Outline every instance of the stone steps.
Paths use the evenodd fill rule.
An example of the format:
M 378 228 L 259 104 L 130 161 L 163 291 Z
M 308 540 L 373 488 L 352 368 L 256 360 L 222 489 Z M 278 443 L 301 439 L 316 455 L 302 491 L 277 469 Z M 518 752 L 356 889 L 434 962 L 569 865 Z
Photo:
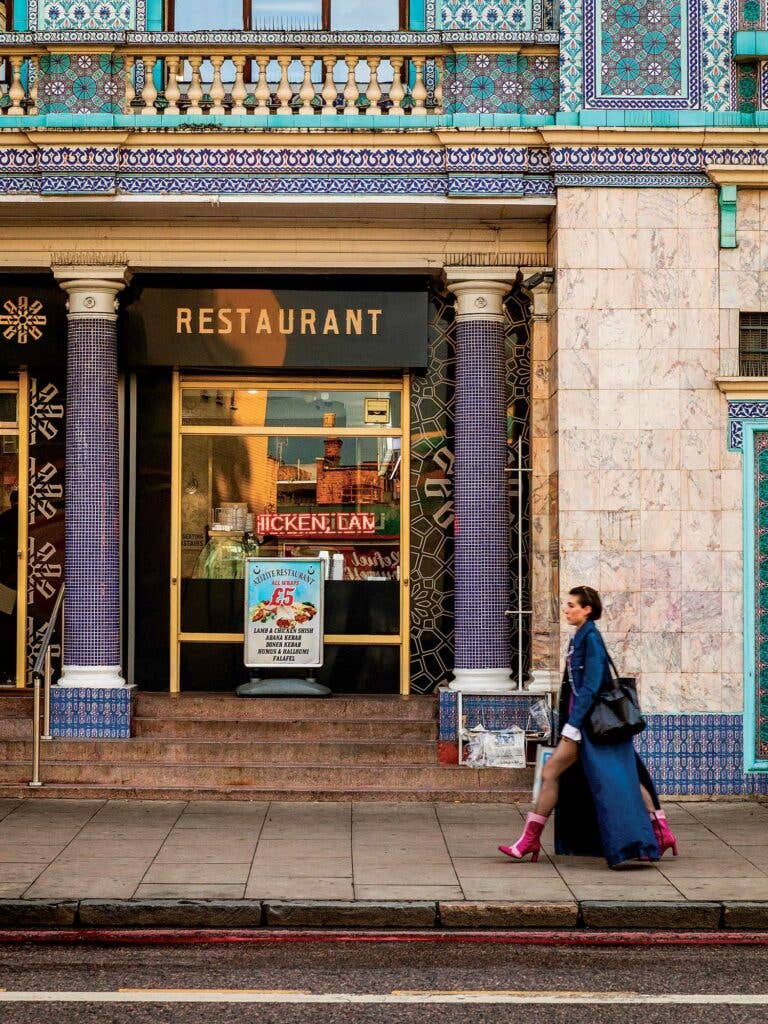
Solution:
M 46 742 L 41 755 L 47 764 L 91 761 L 99 766 L 107 764 L 152 764 L 175 765 L 198 764 L 235 765 L 380 765 L 435 764 L 435 742 L 318 740 L 290 741 L 274 736 L 277 731 L 273 723 L 272 740 L 260 742 L 232 741 L 203 741 L 169 738 L 87 741 L 70 740 Z M 0 740 L 0 762 L 30 762 L 32 755 L 32 741 Z M 27 722 L 27 736 L 32 726 Z
M 281 741 L 315 741 L 338 740 L 343 733 L 343 742 L 356 742 L 372 740 L 394 742 L 407 740 L 433 744 L 437 738 L 437 721 L 378 719 L 358 720 L 346 719 L 342 722 L 301 718 L 293 721 L 282 721 L 279 726 Z M 276 722 L 272 720 L 250 720 L 175 718 L 134 717 L 133 734 L 136 739 L 160 739 L 170 742 L 180 738 L 188 741 L 257 742 L 275 740 Z M 29 726 L 25 724 L 24 729 L 10 735 L 0 731 L 0 739 L 28 736 Z M 8 723 L 0 722 L 0 730 Z
M 229 695 L 146 693 L 136 694 L 133 738 L 126 740 L 56 740 L 42 744 L 42 789 L 29 790 L 32 698 L 27 694 L 0 697 L 0 797 L 188 800 L 196 799 L 340 801 L 359 800 L 382 801 L 509 802 L 529 799 L 532 770 L 472 769 L 437 762 L 437 698 L 345 695 L 328 699 L 240 699 Z

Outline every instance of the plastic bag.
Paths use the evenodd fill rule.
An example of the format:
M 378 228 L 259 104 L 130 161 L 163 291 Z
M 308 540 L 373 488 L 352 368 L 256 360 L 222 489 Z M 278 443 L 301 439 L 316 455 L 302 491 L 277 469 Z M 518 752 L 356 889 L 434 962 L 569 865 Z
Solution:
M 551 723 L 549 707 L 547 701 L 543 699 L 530 704 L 526 728 L 526 733 L 538 736 L 549 738 L 551 733 Z

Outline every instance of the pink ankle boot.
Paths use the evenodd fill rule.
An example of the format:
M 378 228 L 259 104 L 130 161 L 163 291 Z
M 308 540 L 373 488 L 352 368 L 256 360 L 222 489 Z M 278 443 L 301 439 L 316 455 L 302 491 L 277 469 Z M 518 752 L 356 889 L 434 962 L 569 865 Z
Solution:
M 529 812 L 527 816 L 525 828 L 522 834 L 515 844 L 511 846 L 498 846 L 499 851 L 516 860 L 520 860 L 530 853 L 532 862 L 537 862 L 541 848 L 540 837 L 548 817 Z
M 671 849 L 675 858 L 678 854 L 677 841 L 668 824 L 665 813 L 662 810 L 650 812 L 651 819 L 655 835 L 659 846 L 660 856 L 663 856 L 666 850 Z

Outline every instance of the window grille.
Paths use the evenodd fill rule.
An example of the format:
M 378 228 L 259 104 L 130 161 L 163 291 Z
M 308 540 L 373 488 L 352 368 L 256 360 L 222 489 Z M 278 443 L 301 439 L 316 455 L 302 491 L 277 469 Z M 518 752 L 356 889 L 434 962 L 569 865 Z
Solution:
M 749 377 L 768 377 L 768 313 L 740 313 L 739 347 L 739 375 Z

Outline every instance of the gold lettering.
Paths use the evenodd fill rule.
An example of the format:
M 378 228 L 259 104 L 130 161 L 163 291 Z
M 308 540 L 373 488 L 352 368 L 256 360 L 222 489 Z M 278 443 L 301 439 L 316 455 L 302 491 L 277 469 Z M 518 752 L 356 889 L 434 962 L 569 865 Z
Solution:
M 214 333 L 213 324 L 213 308 L 207 308 L 201 307 L 199 310 L 199 326 L 198 333 L 208 335 Z
M 327 312 L 322 333 L 325 335 L 331 333 L 339 334 L 339 329 L 335 310 L 331 308 Z
M 232 311 L 230 308 L 223 308 L 218 310 L 219 334 L 224 335 L 229 335 L 232 331 L 232 323 L 230 315 Z
M 377 336 L 378 326 L 378 317 L 384 312 L 380 309 L 370 309 L 366 311 L 371 317 L 371 332 L 373 336 Z
M 315 324 L 316 316 L 316 311 L 313 309 L 307 309 L 303 308 L 301 311 L 301 333 L 302 335 L 306 333 L 316 334 L 316 328 Z
M 354 333 L 358 335 L 358 336 L 362 334 L 362 309 L 346 309 L 346 331 L 347 335 L 352 334 L 354 329 Z
M 240 322 L 240 334 L 243 335 L 246 333 L 246 324 L 247 318 L 251 310 L 247 308 L 236 308 L 234 313 L 238 314 Z
M 262 308 L 259 313 L 256 330 L 256 334 L 264 333 L 268 334 L 272 334 L 272 326 L 268 311 L 266 308 Z
M 192 332 L 191 322 L 192 312 L 191 308 L 177 307 L 176 334 L 186 333 L 189 334 Z
M 280 307 L 279 312 L 279 332 L 284 335 L 291 335 L 294 330 L 294 310 L 292 309 L 286 310 Z M 286 320 L 286 314 L 288 314 L 287 323 Z

